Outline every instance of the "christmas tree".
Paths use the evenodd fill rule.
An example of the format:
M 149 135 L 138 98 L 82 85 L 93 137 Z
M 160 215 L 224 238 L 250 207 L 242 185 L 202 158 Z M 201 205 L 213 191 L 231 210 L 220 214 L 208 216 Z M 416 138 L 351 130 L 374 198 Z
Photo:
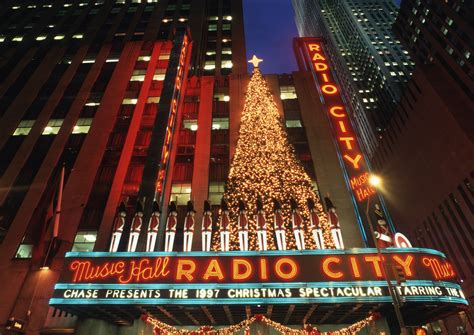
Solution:
M 231 211 L 231 218 L 230 231 L 231 241 L 230 250 L 239 250 L 238 240 L 237 213 L 238 201 L 243 200 L 247 207 L 247 213 L 249 220 L 249 250 L 258 250 L 255 217 L 257 197 L 262 198 L 266 215 L 267 228 L 268 250 L 277 250 L 275 241 L 273 225 L 273 198 L 278 199 L 282 204 L 282 212 L 285 219 L 287 249 L 296 249 L 296 245 L 291 224 L 291 219 L 289 199 L 293 197 L 297 202 L 304 221 L 304 229 L 306 249 L 314 249 L 315 245 L 309 225 L 309 212 L 306 205 L 307 198 L 312 198 L 315 202 L 320 222 L 323 228 L 323 234 L 326 248 L 334 248 L 327 217 L 312 185 L 312 181 L 296 157 L 293 147 L 289 143 L 280 114 L 267 85 L 258 67 L 259 60 L 254 56 L 254 70 L 246 94 L 244 109 L 242 113 L 239 136 L 226 185 L 224 197 L 229 203 Z M 217 233 L 213 245 L 215 251 L 220 249 Z

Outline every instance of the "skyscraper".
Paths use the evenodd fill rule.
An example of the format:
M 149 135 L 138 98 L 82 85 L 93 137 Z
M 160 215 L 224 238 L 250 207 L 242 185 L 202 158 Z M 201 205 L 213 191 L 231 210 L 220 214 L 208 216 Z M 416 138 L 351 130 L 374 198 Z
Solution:
M 357 127 L 360 139 L 370 159 L 383 136 L 397 102 L 400 98 L 402 88 L 410 76 L 413 63 L 398 41 L 393 37 L 392 26 L 396 17 L 397 9 L 392 0 L 376 1 L 361 0 L 353 1 L 340 0 L 334 1 L 323 1 L 310 0 L 298 1 L 294 0 L 293 5 L 296 15 L 296 22 L 300 36 L 317 36 L 325 39 L 330 60 L 340 84 L 344 89 L 344 98 L 351 111 L 351 115 Z
M 473 274 L 472 225 L 473 220 L 474 184 L 474 123 L 472 41 L 472 5 L 461 1 L 409 1 L 403 1 L 393 30 L 416 62 L 413 78 L 409 82 L 401 100 L 387 129 L 387 136 L 383 139 L 373 162 L 374 168 L 385 178 L 388 204 L 393 218 L 418 246 L 440 249 L 451 258 L 461 280 L 467 297 L 472 303 L 474 294 Z M 468 332 L 472 332 L 473 317 L 472 310 L 434 323 L 433 327 L 452 332 L 459 331 L 458 326 Z

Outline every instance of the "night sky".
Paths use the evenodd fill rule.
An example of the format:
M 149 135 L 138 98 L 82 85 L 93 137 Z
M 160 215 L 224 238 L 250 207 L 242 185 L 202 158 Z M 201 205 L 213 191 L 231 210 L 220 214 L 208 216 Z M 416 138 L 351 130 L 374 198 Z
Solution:
M 254 53 L 264 60 L 260 65 L 262 72 L 267 74 L 274 73 L 290 73 L 298 68 L 297 67 L 292 48 L 292 39 L 298 36 L 297 30 L 294 20 L 294 12 L 291 4 L 291 0 L 243 0 L 247 59 L 250 59 Z M 399 4 L 400 0 L 395 0 L 395 4 Z M 249 72 L 253 67 L 250 63 Z
M 297 69 L 296 62 L 293 55 L 292 44 L 292 39 L 298 36 L 298 34 L 294 20 L 294 12 L 291 4 L 291 0 L 243 0 L 247 59 L 250 59 L 253 54 L 265 60 L 259 65 L 263 73 L 289 73 Z M 250 64 L 249 72 L 254 67 Z

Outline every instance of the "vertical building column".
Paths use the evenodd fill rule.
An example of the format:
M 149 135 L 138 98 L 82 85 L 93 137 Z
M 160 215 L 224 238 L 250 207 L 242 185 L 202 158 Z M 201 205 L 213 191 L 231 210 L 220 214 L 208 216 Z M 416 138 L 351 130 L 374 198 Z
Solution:
M 323 198 L 329 193 L 332 200 L 337 208 L 338 217 L 340 221 L 342 234 L 346 248 L 363 247 L 363 243 L 359 227 L 357 221 L 354 209 L 355 205 L 352 200 L 343 175 L 341 163 L 339 161 L 335 143 L 332 134 L 328 118 L 321 104 L 310 73 L 304 72 L 293 72 L 294 82 L 300 106 L 301 114 L 305 128 L 309 146 L 313 162 L 317 177 L 317 182 L 320 193 Z
M 100 251 L 105 251 L 110 238 L 110 234 L 114 217 L 119 203 L 128 168 L 129 167 L 136 139 L 141 125 L 143 113 L 157 64 L 162 44 L 156 43 L 152 52 L 151 58 L 146 71 L 145 79 L 141 87 L 137 103 L 135 107 L 123 147 L 109 195 L 104 212 L 99 230 L 97 240 L 93 250 Z M 160 117 L 158 112 L 155 117 Z
M 201 221 L 204 201 L 208 198 L 210 150 L 211 142 L 212 120 L 213 97 L 214 85 L 214 77 L 201 77 L 200 100 L 198 118 L 198 127 L 196 137 L 196 142 L 194 160 L 192 186 L 192 197 L 194 201 L 194 205 L 197 212 L 195 217 L 196 219 L 195 231 L 192 250 L 201 250 Z

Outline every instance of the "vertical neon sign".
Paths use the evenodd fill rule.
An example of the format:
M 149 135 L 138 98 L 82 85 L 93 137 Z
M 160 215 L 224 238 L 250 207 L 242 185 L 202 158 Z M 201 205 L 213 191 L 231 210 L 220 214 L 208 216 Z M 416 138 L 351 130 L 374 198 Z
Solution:
M 332 75 L 330 66 L 322 46 L 321 40 L 317 38 L 302 38 L 296 40 L 305 60 L 306 67 L 310 69 L 313 74 L 323 105 L 326 109 L 328 118 L 331 126 L 342 166 L 346 176 L 346 181 L 353 197 L 359 221 L 359 225 L 366 243 L 367 243 L 366 231 L 369 232 L 366 221 L 362 219 L 361 212 L 365 212 L 366 204 L 367 199 L 378 192 L 369 183 L 369 168 L 358 141 L 338 86 Z M 392 223 L 388 220 L 394 232 Z

